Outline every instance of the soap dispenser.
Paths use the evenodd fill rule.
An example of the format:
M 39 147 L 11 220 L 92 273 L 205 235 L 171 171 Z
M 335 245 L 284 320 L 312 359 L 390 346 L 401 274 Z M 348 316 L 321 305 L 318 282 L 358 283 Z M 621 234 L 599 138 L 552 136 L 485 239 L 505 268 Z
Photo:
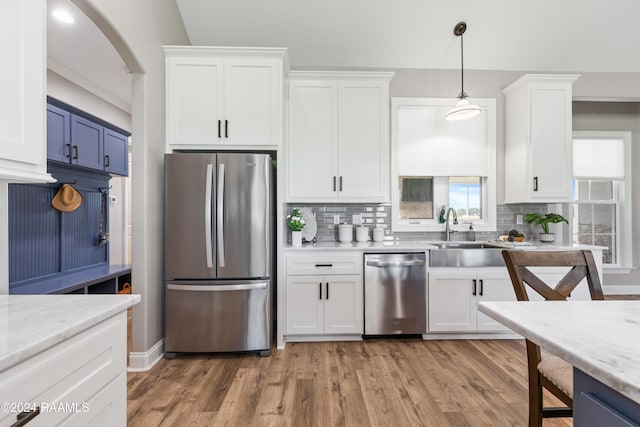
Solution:
M 469 229 L 468 232 L 468 240 L 470 241 L 474 241 L 476 240 L 475 231 L 473 227 L 473 223 L 470 223 Z

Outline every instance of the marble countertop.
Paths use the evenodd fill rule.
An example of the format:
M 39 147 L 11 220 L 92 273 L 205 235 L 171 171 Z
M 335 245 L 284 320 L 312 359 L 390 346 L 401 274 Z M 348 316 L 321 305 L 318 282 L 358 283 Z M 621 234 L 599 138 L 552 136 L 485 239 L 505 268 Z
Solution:
M 283 250 L 290 251 L 326 251 L 345 250 L 368 251 L 422 251 L 439 249 L 434 244 L 446 243 L 442 241 L 426 241 L 414 240 L 388 239 L 381 242 L 348 242 L 324 241 L 315 243 L 305 243 L 300 247 L 296 247 L 289 245 L 285 246 Z M 519 243 L 492 241 L 479 241 L 475 242 L 457 241 L 453 241 L 449 243 L 488 243 L 498 248 L 528 250 L 564 250 L 579 249 L 602 250 L 607 247 L 584 245 L 567 245 L 545 244 L 538 242 L 527 242 Z
M 582 371 L 634 401 L 640 403 L 640 301 L 542 301 L 520 302 L 480 302 L 479 310 L 497 320 L 511 329 L 565 360 Z
M 0 372 L 81 332 L 139 302 L 141 298 L 137 294 L 123 295 L 114 294 L 108 295 L 0 295 Z

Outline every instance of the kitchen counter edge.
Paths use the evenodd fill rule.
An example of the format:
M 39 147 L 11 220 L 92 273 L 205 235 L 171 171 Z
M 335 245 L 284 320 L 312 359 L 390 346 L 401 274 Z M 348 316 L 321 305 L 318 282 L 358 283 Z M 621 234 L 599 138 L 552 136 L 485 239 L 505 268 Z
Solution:
M 0 295 L 0 334 L 3 338 L 0 343 L 0 372 L 5 370 L 115 315 L 140 302 L 141 296 L 136 294 L 125 295 L 113 294 L 108 295 L 97 294 L 93 295 Z

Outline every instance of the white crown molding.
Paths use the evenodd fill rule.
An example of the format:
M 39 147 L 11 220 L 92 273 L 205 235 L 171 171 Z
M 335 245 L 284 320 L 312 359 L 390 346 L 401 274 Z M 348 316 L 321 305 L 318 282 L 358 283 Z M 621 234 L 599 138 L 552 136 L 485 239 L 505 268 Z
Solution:
M 129 114 L 131 114 L 131 104 L 105 89 L 88 79 L 67 67 L 61 63 L 50 57 L 48 57 L 47 68 L 57 74 L 70 81 L 85 90 L 93 94 Z

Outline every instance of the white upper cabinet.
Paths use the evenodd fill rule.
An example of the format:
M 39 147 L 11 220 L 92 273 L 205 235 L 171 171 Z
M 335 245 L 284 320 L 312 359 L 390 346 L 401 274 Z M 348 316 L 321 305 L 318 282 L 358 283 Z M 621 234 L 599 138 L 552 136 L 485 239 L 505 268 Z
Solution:
M 505 203 L 550 203 L 567 202 L 571 200 L 572 160 L 572 85 L 579 75 L 526 75 L 503 90 L 505 97 Z
M 284 92 L 283 88 L 286 65 L 286 50 L 275 48 L 254 49 L 248 48 L 225 48 L 182 46 L 166 46 L 166 86 L 167 142 L 169 150 L 173 148 L 181 149 L 231 146 L 236 147 L 270 146 L 277 147 L 282 139 L 283 105 Z
M 382 202 L 389 201 L 389 83 L 394 73 L 378 72 L 317 72 L 297 71 L 290 74 L 289 95 L 289 132 L 287 141 L 287 200 L 301 202 L 330 201 L 353 202 L 373 201 Z
M 0 107 L 0 178 L 16 182 L 52 182 L 56 181 L 46 172 L 46 24 L 47 1 L 42 0 L 3 0 L 0 4 L 0 14 L 3 18 L 0 28 L 0 45 L 3 57 L 3 64 L 0 68 L 0 92 L 3 98 Z

